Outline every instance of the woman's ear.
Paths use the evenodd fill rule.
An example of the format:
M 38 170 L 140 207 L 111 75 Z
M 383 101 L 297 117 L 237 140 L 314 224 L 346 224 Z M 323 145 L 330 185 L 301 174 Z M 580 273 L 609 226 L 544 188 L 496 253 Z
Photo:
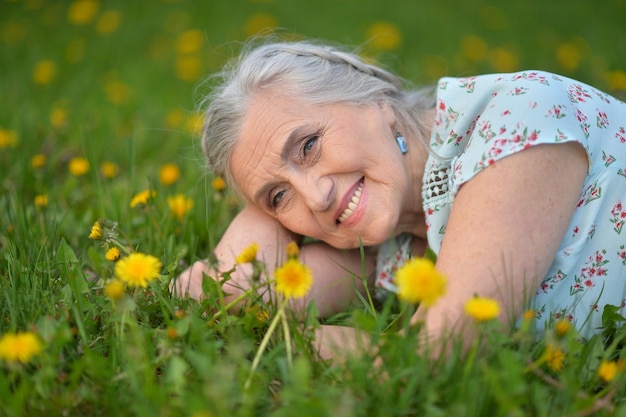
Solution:
M 386 121 L 389 125 L 393 127 L 397 124 L 397 118 L 394 109 L 389 101 L 385 97 L 381 97 L 377 102 L 378 106 L 382 113 Z

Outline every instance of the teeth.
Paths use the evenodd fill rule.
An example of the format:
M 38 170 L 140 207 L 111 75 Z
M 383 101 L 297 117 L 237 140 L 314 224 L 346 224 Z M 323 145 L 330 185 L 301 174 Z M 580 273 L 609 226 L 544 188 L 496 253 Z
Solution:
M 361 182 L 358 187 L 355 191 L 347 207 L 339 217 L 338 220 L 339 223 L 343 223 L 346 220 L 351 216 L 358 205 L 361 195 L 363 186 L 363 182 Z

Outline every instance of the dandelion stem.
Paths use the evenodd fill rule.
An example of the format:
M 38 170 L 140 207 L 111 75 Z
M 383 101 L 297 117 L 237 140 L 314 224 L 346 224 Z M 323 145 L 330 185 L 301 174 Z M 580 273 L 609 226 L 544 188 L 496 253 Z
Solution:
M 280 312 L 284 335 L 286 349 L 287 357 L 288 368 L 291 369 L 293 361 L 293 356 L 290 331 L 289 328 L 287 317 L 283 308 L 281 308 Z
M 258 348 L 252 363 L 249 375 L 244 385 L 244 389 L 248 390 L 252 381 L 252 377 L 258 366 L 271 337 L 281 319 L 281 315 L 284 315 L 284 310 L 286 303 L 283 302 L 272 321 Z

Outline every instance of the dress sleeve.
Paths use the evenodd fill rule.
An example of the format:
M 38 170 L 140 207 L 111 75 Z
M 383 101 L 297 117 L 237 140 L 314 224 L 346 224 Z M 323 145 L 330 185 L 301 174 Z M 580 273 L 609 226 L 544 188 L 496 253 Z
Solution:
M 587 142 L 586 115 L 577 108 L 573 88 L 569 80 L 552 74 L 536 71 L 510 74 L 499 74 L 473 79 L 450 79 L 446 88 L 457 98 L 449 104 L 455 103 L 458 109 L 449 108 L 447 113 L 440 110 L 446 106 L 445 95 L 440 96 L 439 107 L 439 114 L 455 114 L 457 130 L 447 130 L 445 140 L 449 143 L 452 137 L 458 144 L 458 151 L 452 156 L 451 165 L 450 192 L 455 195 L 461 185 L 468 181 L 484 168 L 508 156 L 540 144 L 555 144 L 574 141 L 580 143 L 586 150 L 590 162 L 591 156 Z M 439 119 L 440 123 L 451 125 L 450 121 Z

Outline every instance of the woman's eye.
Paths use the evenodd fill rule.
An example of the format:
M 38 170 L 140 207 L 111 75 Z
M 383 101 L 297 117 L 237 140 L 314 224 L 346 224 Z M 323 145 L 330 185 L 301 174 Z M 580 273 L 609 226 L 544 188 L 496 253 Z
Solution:
M 279 205 L 281 201 L 284 196 L 285 191 L 280 191 L 274 195 L 271 199 L 271 204 L 272 208 L 277 208 Z
M 302 149 L 302 153 L 305 158 L 313 148 L 318 140 L 318 136 L 312 136 L 305 141 L 303 146 Z

